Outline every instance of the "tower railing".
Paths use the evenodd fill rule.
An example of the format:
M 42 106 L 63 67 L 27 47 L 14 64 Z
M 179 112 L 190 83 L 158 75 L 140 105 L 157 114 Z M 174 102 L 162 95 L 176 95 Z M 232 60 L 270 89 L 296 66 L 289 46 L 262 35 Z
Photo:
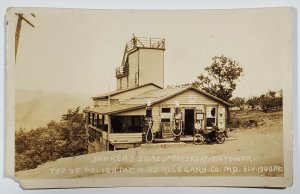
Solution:
M 119 78 L 126 76 L 128 76 L 129 70 L 129 66 L 127 62 L 125 65 L 122 65 L 116 68 L 116 77 Z
M 128 41 L 126 45 L 127 45 L 127 51 L 130 51 L 137 48 L 150 48 L 161 49 L 165 49 L 165 39 L 159 38 L 140 37 L 134 37 L 129 41 Z

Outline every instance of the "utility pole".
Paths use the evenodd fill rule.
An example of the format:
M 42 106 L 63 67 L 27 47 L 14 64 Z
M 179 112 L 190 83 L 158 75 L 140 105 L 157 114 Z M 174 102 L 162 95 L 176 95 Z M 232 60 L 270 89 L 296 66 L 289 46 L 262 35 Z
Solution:
M 22 21 L 24 21 L 32 27 L 34 28 L 35 26 L 28 20 L 23 16 L 23 13 L 16 13 L 14 14 L 18 16 L 17 27 L 16 25 L 15 40 L 15 60 L 16 62 L 18 48 L 20 36 L 21 29 L 22 25 Z M 35 14 L 31 13 L 31 16 L 35 17 Z

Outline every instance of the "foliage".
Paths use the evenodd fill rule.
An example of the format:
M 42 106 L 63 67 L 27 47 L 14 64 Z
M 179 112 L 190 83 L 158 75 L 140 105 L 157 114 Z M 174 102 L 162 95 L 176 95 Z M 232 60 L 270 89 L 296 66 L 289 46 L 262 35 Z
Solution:
M 245 98 L 237 97 L 233 98 L 230 100 L 230 103 L 237 107 L 239 107 L 242 111 L 244 109 L 245 103 Z
M 253 96 L 255 97 L 250 97 L 246 102 L 246 103 L 253 111 L 259 104 L 259 97 Z
M 282 119 L 282 110 L 278 109 L 278 110 L 265 113 L 260 110 L 250 110 L 236 111 L 232 113 L 232 118 L 230 122 L 230 123 L 226 126 L 232 130 L 236 129 L 234 128 L 245 129 L 254 128 L 260 126 L 270 126 L 274 124 L 274 121 L 278 121 L 278 120 Z
M 83 115 L 80 111 L 80 107 L 78 107 L 74 110 L 68 109 L 67 113 L 63 115 L 60 122 L 52 121 L 48 123 L 47 127 L 43 128 L 39 128 L 30 130 L 22 129 L 16 131 L 15 136 L 15 170 L 17 171 L 21 170 L 25 170 L 35 168 L 39 165 L 46 162 L 51 161 L 58 159 L 62 157 L 67 157 L 79 155 L 86 153 L 86 148 L 87 144 L 85 135 L 84 120 Z
M 216 56 L 212 58 L 212 64 L 206 67 L 205 68 L 205 72 L 199 75 L 197 81 L 190 83 L 181 84 L 177 85 L 170 85 L 167 87 L 180 87 L 193 86 L 222 99 L 228 101 L 232 97 L 232 93 L 235 89 L 237 84 L 238 79 L 243 75 L 243 70 L 236 61 L 222 55 L 220 56 Z
M 275 109 L 278 108 L 282 108 L 283 103 L 282 102 L 282 90 L 279 91 L 279 96 L 276 96 L 276 92 L 272 91 L 268 91 L 267 93 L 260 96 L 259 99 L 259 104 L 262 110 L 264 110 L 266 112 L 273 108 Z
M 237 82 L 240 77 L 243 76 L 243 70 L 236 61 L 222 55 L 220 56 L 216 56 L 212 58 L 212 64 L 206 67 L 204 73 L 198 76 L 198 80 L 193 85 L 197 86 L 206 92 L 216 96 L 228 102 L 232 96 L 232 92 L 236 89 Z
M 258 97 L 252 97 L 247 100 L 246 103 L 252 110 L 258 107 L 262 110 L 266 112 L 271 109 L 274 108 L 272 109 L 282 108 L 282 96 L 283 98 L 282 90 L 281 90 L 277 92 L 269 90 L 267 93 L 263 94 Z
M 248 119 L 241 119 L 237 118 L 234 116 L 230 121 L 228 124 L 228 127 L 233 128 L 240 128 L 238 127 L 247 128 L 256 127 L 258 126 L 258 122 L 256 118 Z

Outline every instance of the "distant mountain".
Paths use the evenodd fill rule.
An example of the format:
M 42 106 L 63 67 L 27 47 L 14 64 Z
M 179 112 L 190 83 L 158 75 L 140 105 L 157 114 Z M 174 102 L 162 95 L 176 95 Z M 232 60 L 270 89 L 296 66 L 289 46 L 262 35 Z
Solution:
M 50 91 L 45 91 L 23 90 L 16 90 L 16 129 L 23 128 L 28 129 L 46 126 L 49 121 L 54 120 L 59 121 L 62 114 L 66 113 L 67 109 L 74 109 L 80 105 L 81 109 L 92 105 L 91 99 L 89 94 L 81 93 L 77 93 Z

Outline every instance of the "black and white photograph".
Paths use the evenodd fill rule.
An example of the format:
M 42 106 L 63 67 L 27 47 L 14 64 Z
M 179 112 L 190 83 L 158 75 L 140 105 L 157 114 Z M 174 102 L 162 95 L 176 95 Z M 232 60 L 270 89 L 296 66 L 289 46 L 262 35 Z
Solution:
M 269 8 L 206 10 L 121 10 L 34 8 L 8 8 L 5 19 L 7 35 L 6 98 L 7 161 L 11 161 L 6 169 L 25 189 L 46 188 L 143 186 L 222 186 L 245 187 L 289 187 L 292 183 L 292 101 L 292 8 Z

